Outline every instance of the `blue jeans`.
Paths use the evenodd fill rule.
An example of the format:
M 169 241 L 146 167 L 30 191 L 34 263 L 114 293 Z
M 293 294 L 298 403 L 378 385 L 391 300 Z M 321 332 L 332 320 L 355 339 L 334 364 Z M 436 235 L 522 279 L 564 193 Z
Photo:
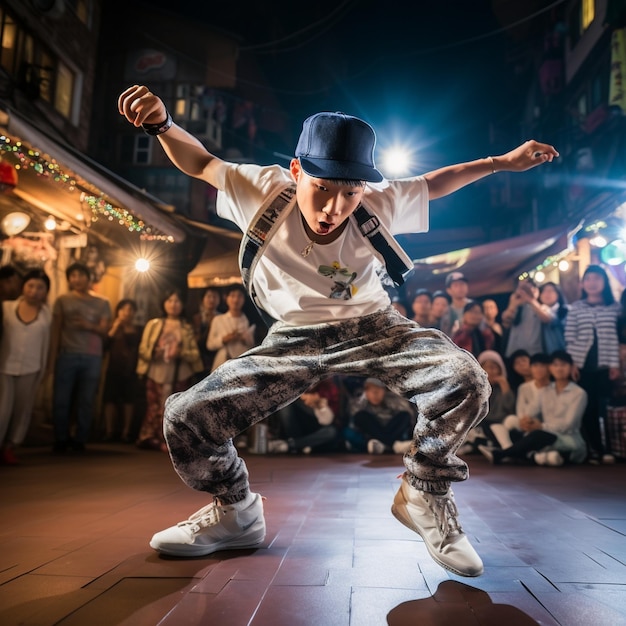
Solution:
M 53 417 L 56 442 L 65 442 L 69 439 L 70 419 L 74 397 L 75 401 L 77 423 L 76 427 L 75 440 L 84 444 L 88 438 L 94 411 L 94 403 L 99 384 L 102 360 L 101 356 L 62 352 L 57 358 L 55 368 L 54 384 Z

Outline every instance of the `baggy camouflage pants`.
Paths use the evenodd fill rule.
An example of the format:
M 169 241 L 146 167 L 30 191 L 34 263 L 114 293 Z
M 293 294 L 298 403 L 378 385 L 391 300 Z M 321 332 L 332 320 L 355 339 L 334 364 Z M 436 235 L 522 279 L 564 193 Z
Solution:
M 455 453 L 463 442 L 468 431 L 482 420 L 487 411 L 490 386 L 483 370 L 472 355 L 456 346 L 446 335 L 436 329 L 424 328 L 400 315 L 392 306 L 379 312 L 350 320 L 295 327 L 279 322 L 273 325 L 261 345 L 222 365 L 206 378 L 187 390 L 170 396 L 166 402 L 164 430 L 174 468 L 185 483 L 195 489 L 209 492 L 227 505 L 239 501 L 249 492 L 248 472 L 232 441 L 233 437 L 288 404 L 321 379 L 333 375 L 350 375 L 379 378 L 393 391 L 408 398 L 416 404 L 418 413 L 411 449 L 404 457 L 408 480 L 415 488 L 443 493 L 451 482 L 466 480 L 469 468 Z

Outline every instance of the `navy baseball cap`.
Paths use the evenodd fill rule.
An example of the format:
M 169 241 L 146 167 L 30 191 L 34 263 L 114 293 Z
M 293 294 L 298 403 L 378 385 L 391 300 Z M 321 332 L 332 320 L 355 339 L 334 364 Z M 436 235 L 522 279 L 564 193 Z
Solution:
M 294 155 L 299 158 L 303 171 L 312 177 L 327 179 L 358 180 L 369 182 L 381 182 L 384 176 L 376 169 L 373 156 L 376 139 L 374 129 L 361 119 L 342 113 L 321 112 L 309 117 L 303 122 L 303 128 Z

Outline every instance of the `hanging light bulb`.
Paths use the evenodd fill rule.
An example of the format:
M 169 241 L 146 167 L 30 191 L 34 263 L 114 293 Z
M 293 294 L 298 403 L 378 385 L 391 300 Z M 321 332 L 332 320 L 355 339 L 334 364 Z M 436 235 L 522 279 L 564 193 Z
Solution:
M 55 230 L 57 226 L 55 218 L 53 216 L 49 216 L 44 222 L 44 226 L 47 230 L 51 231 Z
M 30 218 L 26 213 L 20 212 L 11 212 L 4 217 L 1 224 L 3 232 L 8 236 L 11 237 L 16 235 L 23 231 L 30 223 Z

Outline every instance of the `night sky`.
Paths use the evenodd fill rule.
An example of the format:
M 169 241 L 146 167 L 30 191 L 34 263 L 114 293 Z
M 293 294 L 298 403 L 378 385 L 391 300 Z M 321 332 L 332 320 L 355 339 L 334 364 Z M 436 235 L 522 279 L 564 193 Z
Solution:
M 297 3 L 293 0 L 264 3 L 243 0 L 221 3 L 180 0 L 171 3 L 164 0 L 127 0 L 134 4 L 159 6 L 225 30 L 240 37 L 242 55 L 253 55 L 289 116 L 295 138 L 305 117 L 320 110 L 342 111 L 364 118 L 376 128 L 379 149 L 398 142 L 408 143 L 414 152 L 411 175 L 452 163 L 510 149 L 528 137 L 520 137 L 519 121 L 530 79 L 511 60 L 510 52 L 520 41 L 534 35 L 540 47 L 545 20 L 562 1 L 530 0 L 422 0 L 407 5 L 406 0 L 377 1 L 365 0 L 318 1 Z M 490 130 L 498 128 L 496 146 L 489 144 Z

